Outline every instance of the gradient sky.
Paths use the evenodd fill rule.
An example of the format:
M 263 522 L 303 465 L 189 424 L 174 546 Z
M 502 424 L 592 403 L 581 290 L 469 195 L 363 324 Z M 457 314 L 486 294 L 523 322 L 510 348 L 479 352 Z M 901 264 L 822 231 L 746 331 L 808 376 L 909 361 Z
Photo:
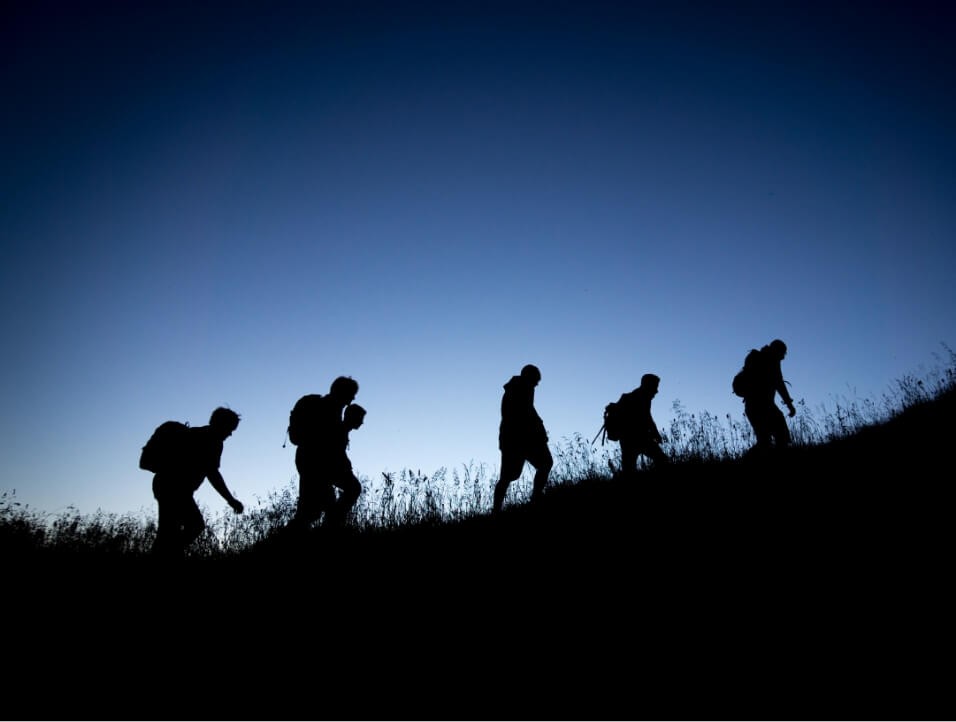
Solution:
M 41 510 L 155 511 L 148 473 L 137 469 L 139 451 L 156 425 L 169 418 L 205 424 L 213 407 L 227 404 L 244 418 L 224 449 L 222 472 L 233 493 L 247 505 L 293 479 L 295 447 L 282 448 L 290 407 L 303 393 L 324 392 L 337 374 L 353 375 L 368 415 L 349 452 L 358 474 L 498 462 L 497 433 L 502 385 L 527 362 L 542 369 L 536 404 L 553 439 L 597 432 L 604 406 L 651 371 L 663 378 L 653 414 L 663 428 L 677 398 L 691 411 L 742 414 L 729 385 L 747 350 L 781 337 L 791 349 L 783 367 L 795 398 L 814 408 L 845 395 L 876 396 L 956 339 L 956 22 L 947 3 L 793 4 L 585 3 L 365 3 L 253 4 L 43 3 L 5 3 L 0 20 L 2 204 L 0 208 L 1 487 Z M 226 507 L 207 483 L 196 497 L 217 510 Z

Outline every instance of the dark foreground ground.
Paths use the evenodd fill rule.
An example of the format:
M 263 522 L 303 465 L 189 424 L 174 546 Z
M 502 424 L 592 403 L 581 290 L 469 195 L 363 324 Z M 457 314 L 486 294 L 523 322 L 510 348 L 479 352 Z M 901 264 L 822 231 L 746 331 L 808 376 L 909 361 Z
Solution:
M 315 535 L 304 548 L 276 545 L 227 561 L 188 563 L 172 568 L 139 559 L 10 559 L 5 566 L 4 656 L 7 718 L 130 719 L 952 719 L 953 577 L 952 393 L 882 426 L 826 447 L 794 450 L 770 459 L 670 467 L 626 482 L 594 481 L 556 489 L 535 508 L 516 507 L 498 519 L 483 518 L 456 525 L 366 534 Z

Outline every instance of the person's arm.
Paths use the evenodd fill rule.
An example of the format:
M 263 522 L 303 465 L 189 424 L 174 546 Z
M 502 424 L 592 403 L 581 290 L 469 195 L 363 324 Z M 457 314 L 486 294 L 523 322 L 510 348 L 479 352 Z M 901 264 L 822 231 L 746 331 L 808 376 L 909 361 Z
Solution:
M 545 425 L 534 407 L 531 405 L 527 428 L 534 431 L 544 442 L 548 442 L 548 437 Z
M 534 407 L 534 396 L 533 389 L 525 386 L 520 389 L 520 395 L 512 396 L 510 410 L 520 427 L 522 436 L 530 440 L 542 439 L 547 442 L 547 433 L 542 420 Z
M 239 514 L 243 512 L 244 506 L 236 499 L 235 499 L 228 489 L 220 472 L 217 469 L 207 474 L 207 478 L 215 489 L 233 509 L 235 513 Z
M 778 366 L 776 370 L 775 387 L 776 392 L 778 393 L 790 412 L 789 414 L 792 418 L 796 413 L 793 401 L 786 387 L 786 384 L 782 376 L 782 372 Z
M 653 419 L 651 411 L 651 398 L 642 397 L 641 402 L 641 412 L 644 416 L 643 425 L 649 437 L 658 443 L 662 443 L 662 437 L 656 424 Z

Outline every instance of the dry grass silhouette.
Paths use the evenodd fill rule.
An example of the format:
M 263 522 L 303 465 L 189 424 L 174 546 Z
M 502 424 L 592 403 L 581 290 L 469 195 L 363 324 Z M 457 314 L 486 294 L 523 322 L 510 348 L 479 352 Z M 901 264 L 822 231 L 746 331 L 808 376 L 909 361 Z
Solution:
M 431 474 L 408 470 L 373 478 L 362 478 L 363 492 L 349 519 L 351 534 L 372 533 L 380 539 L 383 532 L 413 527 L 436 529 L 489 515 L 497 469 L 473 462 L 458 469 L 439 469 Z M 920 376 L 907 374 L 878 400 L 837 398 L 832 408 L 809 409 L 798 400 L 799 413 L 789 421 L 794 444 L 787 452 L 791 461 L 815 450 L 819 475 L 838 467 L 864 466 L 866 459 L 842 458 L 843 452 L 874 456 L 883 453 L 839 444 L 905 418 L 912 409 L 946 403 L 956 385 L 956 353 L 944 346 L 948 358 L 937 357 L 937 365 Z M 14 492 L 0 495 L 0 547 L 6 555 L 33 553 L 140 557 L 149 554 L 156 532 L 155 517 L 147 512 L 120 514 L 101 512 L 83 516 L 74 507 L 54 516 L 18 503 Z M 668 483 L 708 490 L 702 496 L 708 498 L 718 482 L 745 478 L 750 472 L 739 464 L 755 441 L 749 424 L 741 418 L 718 417 L 707 412 L 691 413 L 677 400 L 663 447 L 676 464 L 666 471 Z M 284 487 L 270 491 L 238 517 L 226 509 L 211 515 L 206 509 L 207 529 L 188 551 L 190 558 L 215 559 L 240 555 L 275 540 L 295 513 L 297 486 L 295 478 Z M 573 499 L 573 505 L 590 505 L 587 495 L 596 495 L 606 504 L 618 506 L 604 497 L 622 490 L 622 485 L 611 483 L 620 458 L 616 444 L 592 446 L 581 434 L 555 445 L 549 496 Z M 505 507 L 515 514 L 531 492 L 528 471 L 510 487 Z M 886 448 L 908 457 L 913 442 L 889 441 Z M 944 426 L 949 422 L 943 416 L 922 421 Z M 642 472 L 649 480 L 655 476 L 646 466 Z M 917 439 L 924 453 L 934 453 Z M 925 428 L 916 435 L 929 436 Z
M 939 372 L 904 378 L 880 402 L 841 402 L 832 410 L 811 415 L 804 407 L 792 421 L 795 447 L 760 459 L 747 456 L 748 426 L 706 414 L 678 413 L 668 432 L 668 450 L 678 463 L 640 471 L 636 480 L 612 477 L 608 451 L 576 438 L 559 445 L 552 489 L 537 505 L 526 504 L 530 481 L 525 478 L 501 516 L 489 516 L 493 469 L 471 466 L 430 475 L 408 472 L 371 482 L 347 529 L 287 541 L 279 533 L 295 510 L 295 485 L 271 492 L 243 516 L 212 516 L 209 530 L 179 564 L 164 564 L 147 553 L 156 529 L 150 517 L 65 514 L 51 519 L 4 496 L 0 506 L 8 690 L 20 718 L 451 719 L 937 718 L 949 697 L 949 670 L 939 656 L 951 647 L 951 512 L 955 495 L 946 473 L 956 401 L 956 359 L 951 355 Z M 52 691 L 42 697 L 15 694 L 40 680 Z

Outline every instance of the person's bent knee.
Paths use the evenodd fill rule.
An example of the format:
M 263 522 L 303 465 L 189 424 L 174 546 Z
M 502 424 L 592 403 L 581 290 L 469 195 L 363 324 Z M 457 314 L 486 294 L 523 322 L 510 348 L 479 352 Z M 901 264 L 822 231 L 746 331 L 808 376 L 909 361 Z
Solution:
M 535 466 L 537 473 L 545 474 L 549 474 L 552 469 L 554 464 L 552 456 L 549 451 L 544 454 L 536 457 L 531 463 Z
M 519 478 L 521 474 L 520 473 L 514 474 L 501 474 L 497 483 L 496 486 L 502 486 L 506 487 Z
M 353 485 L 349 485 L 342 489 L 342 501 L 348 505 L 354 504 L 360 497 L 362 489 L 360 484 L 357 482 Z
M 500 474 L 498 483 L 507 485 L 516 480 L 520 477 L 526 460 L 523 455 L 510 452 L 506 454 L 502 453 L 502 458 Z

